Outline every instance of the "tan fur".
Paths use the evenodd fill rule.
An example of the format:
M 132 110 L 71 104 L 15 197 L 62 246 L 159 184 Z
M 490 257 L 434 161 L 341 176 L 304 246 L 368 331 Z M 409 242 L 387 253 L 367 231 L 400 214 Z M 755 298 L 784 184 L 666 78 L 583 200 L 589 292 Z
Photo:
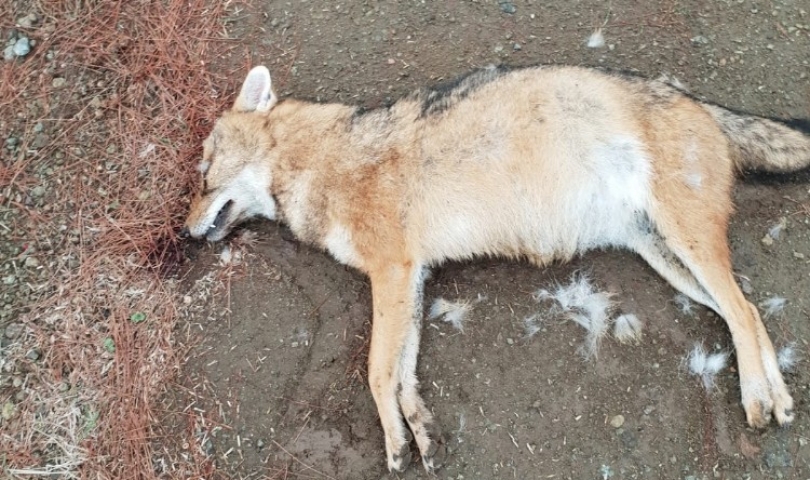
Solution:
M 442 442 L 430 412 L 419 395 L 415 372 L 422 310 L 421 293 L 425 268 L 447 260 L 489 255 L 528 259 L 540 265 L 597 248 L 617 245 L 637 252 L 672 285 L 695 300 L 715 310 L 727 321 L 736 347 L 744 408 L 750 425 L 766 426 L 772 414 L 781 425 L 792 421 L 792 400 L 778 371 L 773 348 L 755 307 L 747 302 L 734 281 L 727 238 L 734 173 L 743 165 L 781 170 L 801 168 L 810 163 L 810 138 L 772 121 L 736 115 L 718 107 L 700 104 L 664 81 L 645 81 L 581 68 L 551 67 L 506 71 L 492 68 L 475 72 L 443 90 L 421 90 L 389 107 L 364 113 L 350 106 L 275 99 L 267 70 L 259 66 L 250 73 L 232 111 L 223 114 L 206 143 L 203 164 L 205 191 L 194 199 L 186 226 L 192 235 L 218 241 L 240 220 L 258 215 L 286 222 L 298 238 L 327 249 L 339 260 L 366 272 L 372 283 L 374 324 L 369 361 L 369 382 L 383 425 L 389 469 L 403 469 L 407 463 L 410 429 L 428 470 L 438 466 Z M 763 130 L 780 146 L 776 151 L 761 143 Z M 753 151 L 758 158 L 746 164 L 741 155 Z

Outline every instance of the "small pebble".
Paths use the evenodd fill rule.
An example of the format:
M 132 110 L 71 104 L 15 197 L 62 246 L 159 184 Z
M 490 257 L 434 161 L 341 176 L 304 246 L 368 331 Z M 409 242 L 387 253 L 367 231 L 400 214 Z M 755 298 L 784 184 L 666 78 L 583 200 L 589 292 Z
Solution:
M 621 415 L 615 415 L 610 421 L 610 425 L 614 428 L 621 428 L 625 421 L 625 418 Z
M 19 323 L 13 323 L 6 326 L 5 331 L 5 337 L 10 339 L 14 339 L 20 336 L 23 332 L 24 328 L 23 324 Z
M 36 14 L 31 13 L 23 17 L 21 17 L 16 21 L 17 25 L 23 28 L 32 28 L 37 22 L 38 18 Z
M 740 278 L 740 284 L 742 289 L 745 294 L 749 295 L 753 294 L 754 290 L 753 286 L 752 286 L 751 282 L 744 278 Z
M 15 56 L 20 57 L 26 56 L 30 52 L 31 48 L 30 42 L 27 37 L 20 37 L 15 43 L 12 50 Z
M 515 5 L 511 2 L 507 0 L 508 1 L 500 1 L 499 4 L 501 11 L 508 14 L 512 14 L 516 13 L 516 9 Z
M 35 198 L 38 198 L 43 196 L 46 192 L 46 188 L 42 185 L 38 185 L 31 190 L 31 196 Z
M 0 414 L 4 420 L 10 420 L 13 416 L 15 412 L 15 404 L 10 401 L 6 401 L 3 405 Z

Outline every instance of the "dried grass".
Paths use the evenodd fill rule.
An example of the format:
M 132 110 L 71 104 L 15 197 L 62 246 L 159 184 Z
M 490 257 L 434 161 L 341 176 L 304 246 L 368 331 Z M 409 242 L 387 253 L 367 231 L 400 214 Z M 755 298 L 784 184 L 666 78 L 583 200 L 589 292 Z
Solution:
M 18 157 L 0 162 L 0 204 L 17 212 L 11 240 L 36 242 L 38 251 L 47 252 L 48 277 L 31 288 L 36 302 L 19 308 L 19 318 L 28 332 L 3 352 L 10 368 L 25 375 L 24 396 L 0 432 L 4 466 L 11 475 L 58 475 L 64 478 L 210 478 L 212 461 L 199 454 L 173 459 L 165 469 L 155 464 L 157 401 L 166 384 L 177 374 L 183 353 L 173 336 L 178 302 L 175 284 L 166 278 L 183 257 L 176 235 L 193 186 L 200 142 L 223 105 L 223 87 L 233 89 L 230 73 L 208 71 L 206 64 L 230 47 L 221 23 L 228 3 L 205 0 L 70 1 L 48 0 L 32 6 L 41 18 L 38 27 L 25 32 L 38 43 L 26 59 L 0 64 L 0 109 L 24 114 L 8 121 L 22 140 Z M 45 210 L 25 203 L 26 191 L 44 165 L 55 167 Z M 34 150 L 30 144 L 36 122 L 43 122 L 52 133 L 47 144 Z M 20 14 L 4 1 L 0 9 L 0 28 L 7 32 Z M 66 79 L 69 86 L 58 89 L 51 83 L 55 75 Z M 24 357 L 33 347 L 43 354 L 36 362 Z M 144 315 L 145 321 L 132 321 L 135 313 Z M 51 161 L 59 154 L 63 159 L 58 165 Z

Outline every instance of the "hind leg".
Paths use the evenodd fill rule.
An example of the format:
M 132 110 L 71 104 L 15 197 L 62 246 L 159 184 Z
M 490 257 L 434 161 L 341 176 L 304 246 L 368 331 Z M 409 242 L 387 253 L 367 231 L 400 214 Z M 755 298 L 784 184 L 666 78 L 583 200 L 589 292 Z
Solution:
M 385 435 L 386 449 L 389 471 L 403 471 L 410 462 L 410 441 L 414 436 L 425 468 L 430 471 L 439 466 L 443 452 L 440 441 L 440 435 L 432 414 L 419 394 L 416 373 L 421 323 L 421 302 L 424 273 L 420 267 L 408 262 L 387 264 L 370 272 L 374 310 L 372 336 L 369 357 L 369 382 L 378 410 Z
M 408 465 L 411 457 L 409 443 L 412 438 L 402 419 L 398 394 L 401 388 L 401 371 L 400 360 L 408 339 L 409 334 L 418 320 L 416 308 L 417 300 L 414 289 L 415 273 L 412 265 L 402 264 L 385 266 L 375 271 L 370 272 L 372 287 L 373 315 L 372 334 L 369 355 L 369 382 L 384 432 L 387 461 L 389 471 L 403 471 Z
M 772 345 L 755 307 L 746 300 L 733 278 L 729 249 L 726 238 L 726 223 L 722 221 L 699 221 L 698 217 L 682 206 L 659 212 L 651 233 L 653 240 L 657 234 L 658 241 L 645 241 L 648 248 L 643 254 L 643 248 L 635 248 L 658 270 L 675 286 L 691 297 L 715 310 L 727 323 L 736 349 L 741 386 L 742 400 L 749 425 L 759 427 L 766 426 L 772 413 L 781 425 L 793 420 L 792 412 L 793 402 L 778 369 Z
M 788 391 L 778 365 L 777 357 L 773 345 L 757 310 L 753 304 L 749 303 L 752 312 L 756 319 L 757 332 L 757 336 L 762 355 L 762 360 L 765 370 L 766 377 L 772 393 L 774 402 L 774 408 L 773 412 L 777 422 L 781 425 L 786 425 L 793 421 L 793 400 Z
M 416 370 L 420 333 L 420 322 L 413 322 L 407 335 L 405 345 L 399 362 L 400 378 L 400 386 L 398 398 L 403 415 L 413 435 L 418 446 L 424 467 L 428 472 L 440 468 L 446 454 L 440 430 L 431 411 L 426 406 L 418 391 L 419 383 L 416 376 Z M 421 308 L 416 310 L 421 313 Z

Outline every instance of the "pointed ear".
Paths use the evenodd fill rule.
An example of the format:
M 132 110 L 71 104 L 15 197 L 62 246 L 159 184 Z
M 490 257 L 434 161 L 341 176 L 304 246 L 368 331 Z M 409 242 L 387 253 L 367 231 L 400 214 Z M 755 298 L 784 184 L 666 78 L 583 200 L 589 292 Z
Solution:
M 263 112 L 269 111 L 275 104 L 277 100 L 276 95 L 272 92 L 270 74 L 267 68 L 263 66 L 256 66 L 248 74 L 243 84 L 240 92 L 232 108 L 234 111 L 250 112 L 254 111 Z

